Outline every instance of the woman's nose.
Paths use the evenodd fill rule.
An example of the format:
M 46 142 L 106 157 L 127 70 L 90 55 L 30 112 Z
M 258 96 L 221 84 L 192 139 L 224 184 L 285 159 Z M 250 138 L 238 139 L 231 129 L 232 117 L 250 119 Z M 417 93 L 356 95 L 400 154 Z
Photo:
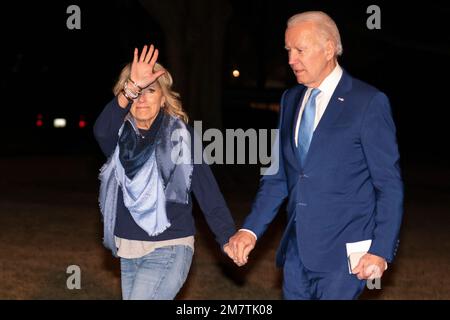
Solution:
M 144 102 L 145 100 L 145 95 L 143 94 L 141 94 L 137 99 L 138 102 Z

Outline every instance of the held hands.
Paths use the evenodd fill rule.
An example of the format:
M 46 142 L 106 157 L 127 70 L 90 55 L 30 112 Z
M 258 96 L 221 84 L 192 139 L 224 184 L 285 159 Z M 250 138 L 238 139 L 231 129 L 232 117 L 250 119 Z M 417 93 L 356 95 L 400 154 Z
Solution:
M 147 45 L 145 45 L 141 52 L 140 57 L 138 57 L 138 50 L 139 49 L 135 48 L 134 53 L 134 58 L 131 67 L 131 72 L 130 76 L 133 81 L 142 89 L 147 87 L 155 81 L 162 75 L 166 72 L 162 70 L 154 72 L 154 66 L 157 60 L 158 56 L 158 49 L 156 49 L 151 44 L 147 52 Z
M 358 265 L 351 272 L 356 275 L 360 280 L 380 278 L 382 277 L 382 275 L 387 268 L 387 264 L 385 259 L 381 257 L 368 253 L 367 253 L 360 258 Z
M 245 265 L 248 261 L 248 256 L 255 246 L 256 242 L 255 237 L 251 233 L 244 231 L 239 231 L 230 238 L 228 243 L 224 246 L 224 250 L 231 259 L 239 266 Z

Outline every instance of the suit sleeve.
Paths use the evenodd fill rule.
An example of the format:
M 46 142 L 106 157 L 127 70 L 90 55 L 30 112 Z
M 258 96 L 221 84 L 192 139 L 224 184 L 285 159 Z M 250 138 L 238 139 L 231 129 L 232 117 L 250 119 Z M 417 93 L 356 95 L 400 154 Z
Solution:
M 376 205 L 375 226 L 371 248 L 368 252 L 385 258 L 388 262 L 392 262 L 396 252 L 398 244 L 398 238 L 403 212 L 403 186 L 399 164 L 399 154 L 396 139 L 396 131 L 388 99 L 383 93 L 379 92 L 373 97 L 366 110 L 362 124 L 361 133 L 361 137 L 362 145 L 368 166 L 371 178 L 376 194 Z
M 245 220 L 242 228 L 251 230 L 256 234 L 258 239 L 261 237 L 278 212 L 279 208 L 288 195 L 287 181 L 284 166 L 283 154 L 281 149 L 283 138 L 281 129 L 283 124 L 283 113 L 285 98 L 287 91 L 285 91 L 281 100 L 277 134 L 274 145 L 278 147 L 272 148 L 272 163 L 278 163 L 278 169 L 275 174 L 265 175 L 261 178 L 259 188 L 250 213 Z

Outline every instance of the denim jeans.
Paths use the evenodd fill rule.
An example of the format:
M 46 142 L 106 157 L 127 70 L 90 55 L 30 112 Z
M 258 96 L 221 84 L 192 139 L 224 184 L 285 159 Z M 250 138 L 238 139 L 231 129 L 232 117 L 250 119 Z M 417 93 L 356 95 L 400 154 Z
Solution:
M 174 245 L 155 249 L 154 251 L 140 258 L 131 259 L 121 258 L 121 272 L 122 294 L 124 300 L 167 300 L 174 299 L 184 283 L 187 277 L 191 264 L 193 255 L 193 251 L 191 247 L 183 245 Z

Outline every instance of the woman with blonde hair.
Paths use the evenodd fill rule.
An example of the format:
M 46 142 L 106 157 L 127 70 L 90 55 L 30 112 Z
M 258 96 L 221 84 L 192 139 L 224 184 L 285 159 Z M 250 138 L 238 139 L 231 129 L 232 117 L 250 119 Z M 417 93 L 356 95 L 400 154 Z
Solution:
M 100 173 L 101 186 L 99 200 L 104 226 L 104 245 L 121 261 L 121 282 L 123 299 L 174 299 L 186 280 L 191 265 L 194 248 L 195 223 L 192 214 L 192 193 L 197 200 L 209 225 L 222 249 L 229 254 L 228 239 L 235 231 L 235 224 L 209 166 L 204 163 L 193 163 L 193 129 L 187 125 L 188 118 L 182 107 L 179 95 L 172 90 L 172 78 L 169 72 L 157 61 L 159 51 L 152 46 L 143 48 L 140 55 L 135 48 L 133 62 L 123 69 L 113 91 L 116 96 L 105 107 L 94 124 L 94 135 L 103 152 L 108 158 Z

